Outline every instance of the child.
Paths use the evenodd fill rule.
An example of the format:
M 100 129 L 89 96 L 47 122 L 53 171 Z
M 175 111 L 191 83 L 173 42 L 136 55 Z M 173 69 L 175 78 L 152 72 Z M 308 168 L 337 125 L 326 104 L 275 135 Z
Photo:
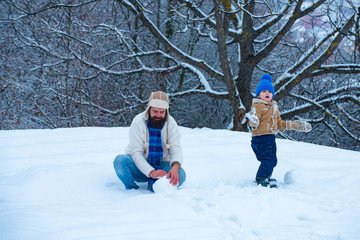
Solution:
M 274 88 L 272 84 L 272 77 L 268 74 L 264 74 L 261 78 L 261 80 L 256 90 L 256 96 L 258 97 L 253 99 L 251 110 L 248 116 L 249 120 L 249 124 L 252 130 L 252 135 L 251 146 L 257 158 L 261 163 L 256 175 L 256 180 L 257 184 L 266 187 L 270 185 L 270 187 L 277 187 L 276 184 L 275 179 L 270 179 L 274 168 L 277 164 L 276 147 L 275 136 L 278 129 L 282 131 L 287 130 L 295 130 L 303 132 L 307 132 L 311 131 L 311 125 L 304 120 L 292 121 L 283 121 L 280 116 L 278 106 L 274 100 L 272 100 L 275 94 Z

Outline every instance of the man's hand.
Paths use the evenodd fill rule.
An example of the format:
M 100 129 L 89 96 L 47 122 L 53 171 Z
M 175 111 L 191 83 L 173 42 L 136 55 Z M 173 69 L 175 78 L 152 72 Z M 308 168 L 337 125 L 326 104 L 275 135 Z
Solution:
M 180 164 L 176 163 L 176 165 L 175 163 L 167 174 L 167 178 L 170 178 L 170 184 L 175 185 L 173 186 L 177 186 L 179 182 L 179 174 Z
M 150 177 L 154 179 L 157 179 L 166 175 L 168 173 L 165 171 L 160 169 L 158 170 L 152 170 L 149 174 Z

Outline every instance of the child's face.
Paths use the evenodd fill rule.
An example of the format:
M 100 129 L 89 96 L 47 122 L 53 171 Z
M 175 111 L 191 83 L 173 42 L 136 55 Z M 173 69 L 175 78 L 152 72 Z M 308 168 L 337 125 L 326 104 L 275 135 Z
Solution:
M 262 100 L 269 102 L 272 100 L 273 96 L 272 92 L 271 92 L 267 90 L 263 90 L 265 91 L 261 91 L 259 94 L 259 98 Z

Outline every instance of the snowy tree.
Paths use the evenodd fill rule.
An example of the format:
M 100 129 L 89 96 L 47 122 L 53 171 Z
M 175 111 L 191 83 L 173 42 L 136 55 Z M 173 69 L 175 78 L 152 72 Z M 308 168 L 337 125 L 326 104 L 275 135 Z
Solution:
M 359 14 L 351 0 L 340 5 L 337 1 L 250 1 L 232 1 L 228 0 L 198 1 L 181 0 L 172 3 L 171 11 L 178 16 L 176 30 L 180 38 L 193 31 L 205 42 L 207 51 L 216 52 L 217 63 L 210 63 L 212 58 L 200 53 L 190 55 L 188 51 L 175 41 L 165 36 L 159 27 L 153 23 L 154 13 L 151 1 L 118 1 L 139 17 L 154 38 L 162 44 L 163 49 L 172 54 L 181 66 L 198 79 L 198 84 L 193 87 L 174 92 L 172 96 L 194 93 L 203 93 L 211 97 L 226 98 L 230 101 L 233 112 L 233 130 L 246 130 L 245 113 L 249 110 L 253 96 L 253 89 L 262 73 L 269 73 L 275 76 L 276 99 L 288 108 L 282 113 L 285 118 L 305 118 L 314 123 L 321 123 L 337 136 L 339 129 L 358 143 L 359 140 L 359 80 L 354 77 L 360 72 L 358 57 Z M 174 21 L 166 18 L 165 21 Z
M 360 72 L 359 11 L 356 1 L 291 1 L 255 1 L 207 0 L 189 1 L 185 0 L 151 1 L 122 0 L 106 1 L 87 0 L 69 1 L 20 1 L 6 0 L 1 3 L 3 23 L 2 41 L 13 43 L 1 52 L 9 51 L 1 57 L 8 67 L 1 69 L 2 84 L 1 117 L 12 116 L 16 117 L 1 123 L 1 128 L 11 128 L 15 118 L 22 119 L 20 127 L 63 127 L 100 125 L 104 126 L 127 125 L 138 111 L 143 108 L 151 91 L 159 89 L 168 92 L 171 98 L 172 113 L 181 125 L 194 127 L 201 126 L 247 131 L 246 114 L 249 110 L 256 87 L 262 74 L 269 73 L 273 76 L 276 91 L 275 100 L 279 103 L 284 119 L 307 119 L 315 126 L 310 134 L 299 136 L 295 133 L 280 135 L 290 138 L 302 139 L 311 142 L 359 150 L 359 80 L 357 76 Z M 17 104 L 23 116 L 6 100 L 18 95 L 20 90 L 24 99 Z M 12 56 L 20 62 L 18 66 L 5 57 Z M 23 50 L 19 56 L 17 49 Z

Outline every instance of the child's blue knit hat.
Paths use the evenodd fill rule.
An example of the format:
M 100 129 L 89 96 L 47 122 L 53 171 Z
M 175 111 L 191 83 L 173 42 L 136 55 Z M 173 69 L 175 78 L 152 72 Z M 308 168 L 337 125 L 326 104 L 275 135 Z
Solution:
M 261 78 L 261 80 L 259 84 L 256 89 L 256 96 L 258 96 L 262 91 L 266 90 L 270 91 L 273 95 L 274 98 L 275 94 L 275 91 L 273 86 L 271 82 L 272 82 L 272 77 L 268 74 L 264 74 Z

